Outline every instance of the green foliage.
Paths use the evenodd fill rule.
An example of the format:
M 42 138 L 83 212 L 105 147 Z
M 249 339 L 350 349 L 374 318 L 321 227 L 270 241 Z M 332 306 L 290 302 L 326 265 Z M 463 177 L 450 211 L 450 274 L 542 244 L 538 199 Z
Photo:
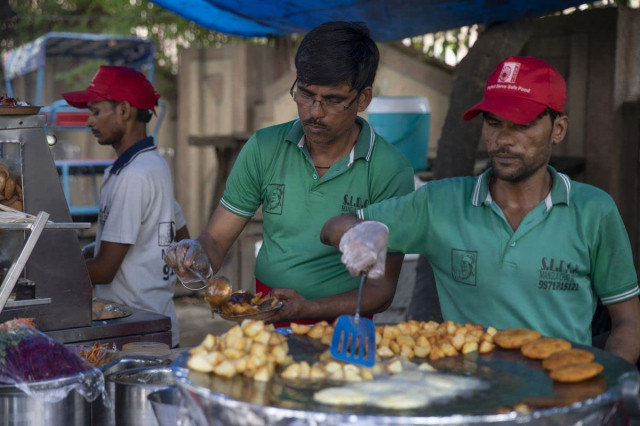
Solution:
M 410 46 L 422 52 L 425 57 L 437 59 L 442 62 L 446 62 L 453 66 L 468 50 L 477 33 L 477 26 L 465 27 L 418 36 L 410 38 Z M 451 63 L 453 58 L 458 59 Z

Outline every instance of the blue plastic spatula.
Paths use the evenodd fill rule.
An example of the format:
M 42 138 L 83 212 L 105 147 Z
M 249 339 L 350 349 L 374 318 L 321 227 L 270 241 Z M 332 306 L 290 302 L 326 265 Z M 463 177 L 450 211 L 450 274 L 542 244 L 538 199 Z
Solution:
M 339 316 L 334 330 L 330 347 L 330 352 L 333 357 L 339 360 L 368 367 L 372 367 L 375 363 L 375 327 L 373 321 L 368 318 L 361 318 L 359 314 L 362 291 L 364 283 L 366 280 L 366 272 L 362 272 L 358 293 L 356 311 L 354 316 L 346 315 Z

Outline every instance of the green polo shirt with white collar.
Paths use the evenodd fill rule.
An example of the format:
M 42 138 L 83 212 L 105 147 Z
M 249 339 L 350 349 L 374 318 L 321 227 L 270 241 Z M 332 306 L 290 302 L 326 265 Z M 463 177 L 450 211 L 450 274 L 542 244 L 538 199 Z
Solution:
M 342 214 L 351 213 L 372 203 L 412 192 L 415 186 L 412 166 L 402 153 L 375 133 L 364 118 L 356 117 L 362 128 L 354 147 L 345 157 L 332 165 L 322 177 L 318 176 L 306 145 L 303 130 L 299 120 L 259 130 L 247 141 L 232 169 L 220 205 L 232 213 L 247 218 L 251 217 L 262 204 L 263 222 L 263 242 L 258 255 L 255 272 L 258 279 L 269 287 L 293 288 L 309 300 L 345 292 L 358 287 L 358 279 L 351 277 L 341 260 L 341 252 L 320 242 L 320 230 L 329 218 Z
M 553 182 L 550 194 L 524 218 L 514 232 L 489 192 L 490 169 L 477 177 L 453 178 L 430 182 L 412 194 L 369 206 L 358 212 L 359 218 L 380 221 L 390 226 L 389 249 L 409 253 L 422 253 L 430 262 L 433 268 L 444 319 L 462 323 L 476 323 L 501 329 L 519 327 L 536 329 L 546 336 L 561 337 L 578 343 L 591 345 L 591 321 L 599 298 L 607 305 L 624 301 L 639 294 L 629 239 L 615 203 L 610 196 L 598 188 L 572 180 L 548 166 Z

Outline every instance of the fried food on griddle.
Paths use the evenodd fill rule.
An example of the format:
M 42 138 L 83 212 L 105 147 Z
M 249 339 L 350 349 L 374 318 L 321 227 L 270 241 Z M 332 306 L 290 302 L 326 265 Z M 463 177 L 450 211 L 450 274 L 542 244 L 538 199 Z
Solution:
M 571 383 L 580 382 L 596 376 L 603 371 L 603 367 L 601 364 L 592 361 L 587 363 L 564 365 L 566 366 L 559 367 L 549 372 L 549 376 L 555 381 L 565 383 Z
M 562 338 L 552 338 L 544 337 L 525 344 L 520 348 L 523 355 L 529 358 L 542 360 L 547 358 L 554 353 L 564 350 L 567 350 L 571 348 L 571 343 Z
M 583 363 L 593 361 L 595 357 L 594 354 L 586 350 L 573 348 L 568 350 L 557 352 L 545 359 L 542 363 L 542 367 L 546 370 L 552 370 L 566 365 Z
M 526 343 L 537 340 L 541 337 L 541 333 L 535 330 L 520 328 L 513 328 L 509 329 L 503 330 L 497 332 L 494 337 L 494 342 L 503 349 L 516 349 L 520 348 Z
M 276 371 L 276 367 L 291 363 L 293 360 L 289 354 L 289 349 L 286 337 L 275 331 L 275 327 L 262 321 L 256 321 L 245 319 L 240 325 L 236 325 L 220 336 L 208 335 L 201 344 L 189 350 L 190 357 L 187 362 L 189 369 L 204 373 L 209 373 L 228 378 L 238 375 L 243 375 L 257 381 L 267 382 Z

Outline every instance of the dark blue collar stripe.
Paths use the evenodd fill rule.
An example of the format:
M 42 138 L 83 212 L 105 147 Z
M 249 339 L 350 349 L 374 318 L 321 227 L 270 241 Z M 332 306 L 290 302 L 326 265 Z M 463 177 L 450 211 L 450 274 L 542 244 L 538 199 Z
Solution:
M 153 137 L 150 136 L 141 140 L 126 150 L 122 155 L 117 158 L 112 167 L 109 174 L 119 174 L 121 170 L 125 167 L 140 153 L 157 149 L 154 143 Z

